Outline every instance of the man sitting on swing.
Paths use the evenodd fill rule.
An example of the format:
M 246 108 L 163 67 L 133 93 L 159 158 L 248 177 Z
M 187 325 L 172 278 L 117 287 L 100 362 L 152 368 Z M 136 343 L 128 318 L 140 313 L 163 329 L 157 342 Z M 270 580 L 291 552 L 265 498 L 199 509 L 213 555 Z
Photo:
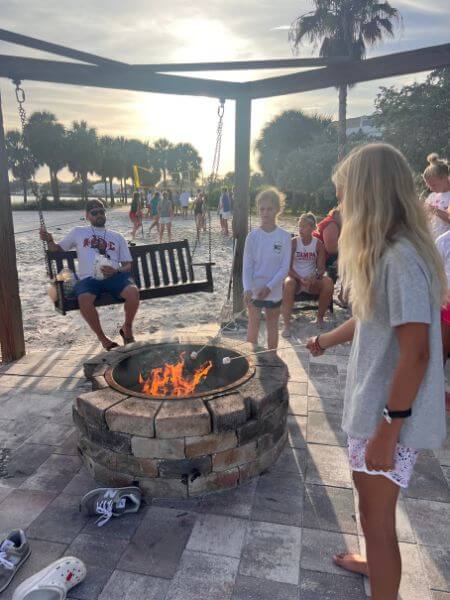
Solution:
M 39 232 L 42 240 L 47 242 L 50 251 L 68 251 L 75 248 L 77 252 L 79 265 L 79 279 L 74 288 L 74 292 L 77 297 L 81 314 L 97 336 L 104 349 L 108 351 L 119 345 L 106 336 L 101 326 L 97 310 L 94 305 L 95 300 L 105 291 L 116 297 L 124 299 L 125 321 L 120 331 L 124 344 L 134 342 L 132 324 L 139 306 L 139 292 L 131 277 L 132 258 L 126 241 L 122 235 L 105 228 L 106 219 L 105 208 L 100 198 L 86 202 L 86 219 L 91 225 L 73 228 L 59 243 L 55 243 L 52 234 L 43 229 Z M 105 257 L 104 263 L 98 270 L 95 264 L 101 264 L 99 257 Z

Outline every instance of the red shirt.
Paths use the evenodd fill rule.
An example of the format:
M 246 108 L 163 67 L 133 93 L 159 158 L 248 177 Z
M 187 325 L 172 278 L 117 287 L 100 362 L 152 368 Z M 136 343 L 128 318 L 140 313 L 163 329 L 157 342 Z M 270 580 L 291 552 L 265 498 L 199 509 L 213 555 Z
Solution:
M 317 226 L 316 232 L 315 230 L 312 235 L 317 238 L 324 243 L 324 232 L 330 223 L 335 223 L 340 232 L 340 224 L 336 220 L 333 214 L 330 214 L 325 217 Z M 331 255 L 326 251 L 326 258 L 328 259 Z

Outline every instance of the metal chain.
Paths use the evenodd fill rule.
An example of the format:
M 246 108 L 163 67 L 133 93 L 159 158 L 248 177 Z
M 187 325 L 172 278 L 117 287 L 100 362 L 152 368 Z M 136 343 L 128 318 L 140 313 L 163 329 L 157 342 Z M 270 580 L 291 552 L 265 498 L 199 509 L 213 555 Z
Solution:
M 21 80 L 12 80 L 16 87 L 15 88 L 15 94 L 18 105 L 18 109 L 22 132 L 22 138 L 24 138 L 25 132 L 25 128 L 27 124 L 27 115 L 24 106 L 26 99 L 25 92 L 21 85 Z M 35 196 L 38 209 L 40 227 L 46 230 L 46 226 L 42 210 L 41 201 L 37 183 L 32 176 L 31 183 L 32 192 Z M 53 278 L 53 273 L 49 262 L 47 259 L 48 244 L 46 240 L 42 240 L 42 245 L 43 247 L 47 274 L 49 278 Z
M 220 163 L 223 131 L 225 104 L 225 100 L 221 98 L 217 113 L 218 115 L 218 121 L 216 133 L 216 142 L 212 166 L 210 175 L 208 179 L 208 189 L 207 193 L 208 207 L 208 242 L 209 262 L 212 262 L 212 243 L 211 238 L 212 234 L 211 213 L 211 209 L 209 205 L 210 198 L 213 187 L 217 180 Z M 196 239 L 191 257 L 193 257 L 198 247 L 198 239 Z

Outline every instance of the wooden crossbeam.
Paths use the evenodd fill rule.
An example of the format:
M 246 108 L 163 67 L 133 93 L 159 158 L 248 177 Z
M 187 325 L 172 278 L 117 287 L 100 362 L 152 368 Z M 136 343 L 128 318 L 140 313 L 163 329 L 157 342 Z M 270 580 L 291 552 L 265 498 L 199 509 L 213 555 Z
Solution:
M 165 72 L 224 71 L 249 70 L 266 69 L 290 69 L 302 67 L 309 67 L 326 66 L 345 63 L 350 60 L 346 57 L 338 57 L 320 58 L 306 58 L 284 59 L 237 61 L 227 62 L 178 63 L 145 64 L 131 65 L 132 69 L 160 72 Z
M 53 54 L 82 61 L 94 65 L 125 65 L 125 63 L 106 58 L 67 47 L 20 34 L 15 33 L 4 29 L 0 29 L 0 40 L 39 50 Z
M 269 78 L 247 83 L 246 91 L 253 98 L 262 98 L 316 90 L 336 86 L 342 83 L 356 83 L 395 76 L 422 72 L 450 65 L 450 44 L 444 44 L 405 52 L 386 55 L 364 60 L 335 65 L 331 67 L 277 77 Z
M 11 79 L 30 80 L 105 88 L 183 95 L 202 96 L 228 99 L 236 98 L 241 92 L 245 84 L 207 79 L 162 74 L 150 72 L 139 72 L 122 65 L 108 65 L 96 66 L 60 61 L 54 61 L 5 55 L 0 55 L 0 77 L 6 77 Z

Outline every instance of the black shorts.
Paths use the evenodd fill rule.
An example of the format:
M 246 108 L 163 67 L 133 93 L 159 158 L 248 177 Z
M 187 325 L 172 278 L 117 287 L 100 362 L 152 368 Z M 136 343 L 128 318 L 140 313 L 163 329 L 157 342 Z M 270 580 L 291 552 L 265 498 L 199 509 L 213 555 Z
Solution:
M 257 299 L 252 301 L 253 305 L 258 308 L 264 308 L 273 309 L 281 307 L 282 303 L 282 300 L 276 302 L 272 301 L 264 300 L 257 300 Z

